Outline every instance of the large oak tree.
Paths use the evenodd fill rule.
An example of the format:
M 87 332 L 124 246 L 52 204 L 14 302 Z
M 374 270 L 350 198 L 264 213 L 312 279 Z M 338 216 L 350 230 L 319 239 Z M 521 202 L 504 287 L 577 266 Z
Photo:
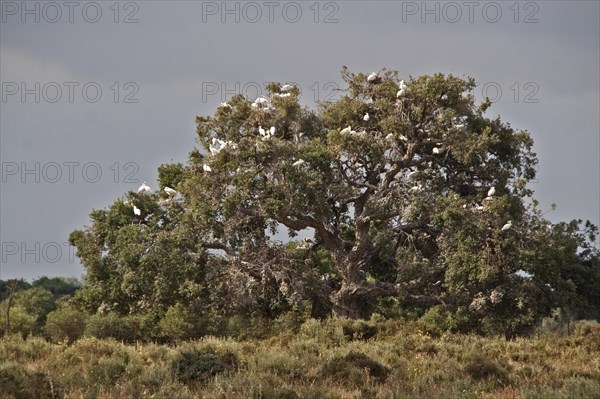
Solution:
M 317 112 L 300 106 L 298 87 L 269 84 L 267 96 L 253 101 L 238 95 L 219 107 L 212 117 L 197 117 L 197 135 L 203 151 L 193 150 L 188 165 L 163 165 L 159 171 L 160 187 L 172 186 L 182 195 L 171 201 L 166 194 L 129 194 L 129 205 L 120 200 L 108 210 L 93 212 L 94 226 L 71 235 L 98 298 L 110 291 L 116 307 L 171 305 L 177 302 L 213 298 L 204 303 L 274 308 L 273 301 L 289 304 L 306 298 L 340 315 L 357 317 L 381 298 L 391 298 L 402 306 L 431 307 L 485 321 L 488 314 L 498 316 L 487 321 L 491 327 L 517 332 L 520 325 L 529 325 L 566 298 L 582 298 L 576 280 L 590 278 L 598 285 L 597 251 L 578 255 L 595 240 L 596 226 L 576 223 L 553 225 L 543 218 L 527 184 L 535 175 L 536 160 L 530 135 L 485 114 L 491 103 L 474 104 L 474 80 L 439 74 L 400 81 L 397 72 L 385 70 L 376 75 L 354 74 L 344 68 L 341 75 L 348 86 L 339 100 L 320 103 Z M 143 211 L 140 217 L 131 216 L 131 202 Z M 314 235 L 312 240 L 294 240 L 298 233 Z M 292 242 L 280 241 L 277 233 L 287 232 Z

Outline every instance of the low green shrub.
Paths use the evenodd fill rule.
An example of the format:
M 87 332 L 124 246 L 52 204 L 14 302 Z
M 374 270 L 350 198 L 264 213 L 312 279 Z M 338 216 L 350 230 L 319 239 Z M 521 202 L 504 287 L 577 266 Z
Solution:
M 594 351 L 600 351 L 600 325 L 597 321 L 591 320 L 582 320 L 577 322 L 575 327 L 574 334 L 578 342 L 586 346 L 589 350 Z
M 104 315 L 95 314 L 89 317 L 86 322 L 84 335 L 100 339 L 107 338 L 113 338 L 120 341 L 131 342 L 135 341 L 136 334 L 133 326 L 131 322 L 128 318 L 120 316 L 114 313 L 109 313 Z
M 180 340 L 193 338 L 199 336 L 199 330 L 195 324 L 193 314 L 185 307 L 182 304 L 178 303 L 176 305 L 168 308 L 164 316 L 159 323 L 159 330 L 166 339 L 171 340 Z
M 219 374 L 234 370 L 237 365 L 237 358 L 232 353 L 226 354 L 205 353 L 193 350 L 184 350 L 171 362 L 171 368 L 177 380 L 184 383 L 205 383 L 213 377 Z
M 61 342 L 65 341 L 72 343 L 82 336 L 85 328 L 85 322 L 87 317 L 85 313 L 71 306 L 66 305 L 54 311 L 50 312 L 47 316 L 46 323 L 43 330 L 50 340 L 54 342 Z
M 16 363 L 12 362 L 0 363 L 0 381 L 1 393 L 3 398 L 27 399 L 50 398 L 58 398 L 62 397 L 57 383 L 51 380 L 45 372 L 37 371 L 31 371 Z
M 489 357 L 478 354 L 467 357 L 465 366 L 463 371 L 475 380 L 483 380 L 488 379 L 501 385 L 505 385 L 509 383 L 509 372 L 507 369 L 507 365 L 502 364 Z
M 331 379 L 337 382 L 358 386 L 365 385 L 368 378 L 373 380 L 378 383 L 384 383 L 391 371 L 389 368 L 374 360 L 360 352 L 352 351 L 344 356 L 338 356 L 333 358 L 323 366 L 320 373 L 322 377 Z
M 367 340 L 376 336 L 378 332 L 378 328 L 373 321 L 357 320 L 343 319 L 340 323 L 342 326 L 342 330 L 344 334 L 350 341 L 355 340 Z

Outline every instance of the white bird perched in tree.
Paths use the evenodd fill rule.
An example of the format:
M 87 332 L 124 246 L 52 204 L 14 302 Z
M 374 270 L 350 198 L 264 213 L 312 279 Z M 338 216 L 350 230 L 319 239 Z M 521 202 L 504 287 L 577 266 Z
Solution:
M 209 149 L 212 155 L 216 155 L 222 150 L 225 148 L 226 144 L 225 142 L 219 139 L 213 137 L 212 142 L 209 146 Z
M 388 140 L 392 140 L 394 137 L 395 136 L 391 133 L 387 135 L 385 139 Z
M 263 127 L 259 125 L 258 130 L 261 137 L 265 137 L 266 135 L 266 131 L 262 128 Z
M 256 104 L 267 104 L 268 102 L 269 101 L 265 98 L 261 96 L 262 97 L 258 97 L 255 101 Z
M 275 93 L 272 95 L 278 97 L 282 98 L 286 98 L 291 96 L 291 93 L 287 92 L 289 93 Z
M 212 168 L 208 165 L 207 164 L 203 164 L 203 168 L 204 172 L 212 172 Z
M 376 72 L 372 72 L 367 78 L 367 82 L 374 82 L 378 80 L 379 78 L 378 74 Z
M 301 166 L 306 162 L 302 159 L 300 159 L 296 161 L 292 164 L 292 166 L 297 167 Z
M 221 102 L 219 106 L 220 107 L 231 108 L 233 107 L 229 104 L 225 102 Z
M 489 190 L 487 194 L 488 197 L 490 197 L 494 196 L 496 191 L 495 189 L 496 188 L 492 186 Z
M 399 90 L 397 93 L 397 98 L 399 98 L 403 96 L 406 92 L 408 88 L 408 87 L 404 82 L 404 80 L 401 80 L 399 86 Z
M 164 190 L 166 194 L 172 197 L 176 195 L 177 193 L 177 191 L 169 187 L 165 187 Z
M 443 101 L 447 101 L 448 100 L 448 96 L 447 94 L 443 94 L 441 97 L 442 102 Z
M 133 206 L 133 211 L 135 215 L 140 216 L 141 216 L 141 210 L 134 205 Z
M 509 230 L 512 226 L 512 222 L 509 220 L 501 229 L 501 231 L 505 231 Z
M 295 87 L 294 86 L 287 84 L 286 84 L 282 86 L 280 90 L 283 92 L 286 92 L 291 90 Z
M 351 126 L 349 126 L 345 128 L 340 131 L 340 134 L 346 134 L 350 133 L 352 129 L 351 130 Z
M 442 149 L 438 147 L 434 147 L 432 151 L 433 154 L 440 154 L 442 151 Z
M 147 185 L 145 181 L 144 181 L 140 187 L 138 189 L 138 193 L 150 193 L 152 192 L 151 188 Z
M 363 115 L 363 120 L 365 121 L 369 121 L 370 117 L 368 113 L 365 113 L 364 117 Z
M 273 126 L 271 126 L 269 132 L 271 136 L 274 136 L 276 131 L 276 128 Z

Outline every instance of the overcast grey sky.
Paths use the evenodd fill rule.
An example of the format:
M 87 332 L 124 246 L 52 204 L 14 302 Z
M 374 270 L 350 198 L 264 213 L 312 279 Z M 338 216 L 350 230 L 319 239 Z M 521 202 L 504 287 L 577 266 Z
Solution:
M 89 211 L 104 207 L 145 180 L 156 189 L 157 166 L 168 161 L 184 162 L 195 143 L 195 116 L 212 114 L 219 103 L 238 91 L 255 98 L 266 81 L 294 82 L 300 85 L 303 103 L 312 106 L 315 100 L 335 96 L 335 85 L 341 86 L 340 69 L 344 64 L 357 73 L 377 71 L 384 67 L 399 70 L 403 79 L 438 72 L 474 77 L 480 84 L 474 95 L 479 101 L 486 95 L 496 100 L 488 115 L 499 115 L 515 128 L 530 130 L 540 162 L 537 180 L 531 185 L 545 210 L 556 202 L 558 209 L 545 215 L 553 221 L 581 218 L 600 223 L 600 81 L 600 1 L 507 2 L 313 1 L 202 2 L 198 1 L 66 2 L 0 1 L 0 79 L 2 83 L 0 138 L 2 173 L 0 200 L 0 240 L 2 247 L 0 278 L 83 275 L 83 269 L 66 243 L 69 233 L 89 223 Z

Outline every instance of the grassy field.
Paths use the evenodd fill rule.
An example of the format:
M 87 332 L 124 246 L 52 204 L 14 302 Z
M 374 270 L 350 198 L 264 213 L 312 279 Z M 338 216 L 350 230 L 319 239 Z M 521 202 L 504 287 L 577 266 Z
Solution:
M 52 344 L 39 337 L 22 338 L 17 335 L 0 340 L 0 397 L 5 398 L 248 398 L 470 398 L 587 399 L 600 398 L 600 323 L 580 321 L 572 334 L 545 333 L 532 338 L 506 339 L 454 334 L 429 335 L 421 331 L 417 325 L 398 321 L 362 321 L 334 320 L 323 322 L 308 320 L 296 331 L 288 331 L 262 339 L 237 340 L 211 337 L 169 345 L 150 343 L 126 344 L 110 339 L 83 338 L 72 344 Z

